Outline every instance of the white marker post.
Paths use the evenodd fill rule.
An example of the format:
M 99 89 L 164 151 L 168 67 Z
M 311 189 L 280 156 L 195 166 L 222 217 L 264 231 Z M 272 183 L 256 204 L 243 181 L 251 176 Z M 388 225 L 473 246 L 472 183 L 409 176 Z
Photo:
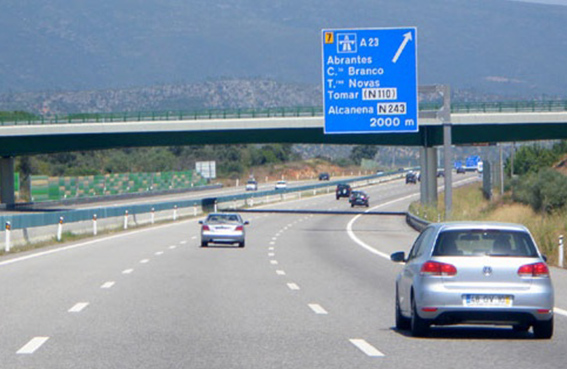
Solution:
M 559 238 L 559 258 L 558 263 L 559 267 L 563 268 L 564 264 L 564 250 L 563 235 L 560 235 Z
M 8 220 L 5 225 L 5 251 L 6 253 L 10 252 L 10 250 L 11 244 L 10 246 L 11 240 L 11 224 Z
M 93 235 L 97 236 L 97 215 L 95 214 L 93 214 Z
M 125 211 L 124 220 L 124 224 L 123 228 L 126 230 L 128 227 L 128 210 Z
M 155 220 L 155 208 L 152 207 L 151 210 L 151 224 L 154 224 Z
M 60 216 L 59 221 L 57 233 L 57 241 L 61 241 L 62 237 L 62 231 L 64 218 Z
M 176 221 L 177 217 L 177 205 L 174 205 L 173 214 L 173 221 Z

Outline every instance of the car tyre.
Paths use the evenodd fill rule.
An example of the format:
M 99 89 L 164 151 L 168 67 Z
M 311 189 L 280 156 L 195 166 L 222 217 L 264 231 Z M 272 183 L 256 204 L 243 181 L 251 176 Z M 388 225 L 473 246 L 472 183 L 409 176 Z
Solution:
M 242 248 L 245 247 L 245 242 L 239 242 L 238 245 L 238 247 Z
M 208 246 L 208 242 L 204 241 L 201 241 L 201 247 L 207 247 Z
M 540 339 L 549 339 L 552 337 L 553 333 L 553 329 L 554 325 L 553 318 L 551 318 L 550 320 L 544 321 L 535 322 L 533 326 L 534 336 L 535 338 Z
M 412 298 L 412 304 L 411 327 L 411 332 L 414 337 L 427 337 L 429 330 L 429 323 L 418 315 L 417 310 L 416 303 L 414 298 Z
M 396 291 L 395 312 L 395 324 L 397 329 L 400 330 L 405 330 L 410 329 L 410 326 L 411 320 L 407 318 L 402 315 L 401 310 L 399 303 L 398 292 Z

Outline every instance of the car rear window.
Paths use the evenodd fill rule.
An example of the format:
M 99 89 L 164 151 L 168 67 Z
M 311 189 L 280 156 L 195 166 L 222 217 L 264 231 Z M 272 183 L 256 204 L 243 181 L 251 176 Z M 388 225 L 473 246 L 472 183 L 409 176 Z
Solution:
M 526 257 L 534 257 L 538 256 L 535 245 L 533 243 L 530 236 L 525 232 L 497 230 L 459 230 L 457 231 L 447 231 L 440 233 L 437 239 L 433 256 L 503 256 Z
M 238 215 L 230 214 L 218 214 L 214 215 L 210 215 L 207 219 L 207 222 L 212 223 L 240 223 L 240 219 L 239 219 Z

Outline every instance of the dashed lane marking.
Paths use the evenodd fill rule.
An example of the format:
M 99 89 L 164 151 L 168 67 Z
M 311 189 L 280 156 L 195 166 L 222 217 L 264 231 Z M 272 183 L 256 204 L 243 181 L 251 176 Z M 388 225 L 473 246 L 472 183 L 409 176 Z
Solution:
M 325 315 L 329 313 L 322 307 L 318 304 L 308 304 L 309 308 L 311 308 L 315 313 L 321 315 Z
M 73 307 L 68 310 L 68 312 L 75 313 L 76 313 L 80 312 L 86 308 L 89 304 L 88 302 L 80 302 L 76 304 Z
M 113 281 L 107 281 L 109 282 L 105 282 L 101 287 L 103 289 L 108 289 L 112 288 L 115 284 L 115 282 Z
M 297 284 L 293 283 L 287 283 L 287 285 L 290 290 L 294 290 L 295 291 L 300 290 L 299 286 Z
M 35 337 L 32 339 L 25 345 L 17 351 L 17 354 L 32 354 L 44 344 L 49 338 L 50 337 Z
M 384 357 L 385 355 L 373 346 L 371 345 L 363 339 L 350 339 L 349 341 L 365 354 L 370 357 Z

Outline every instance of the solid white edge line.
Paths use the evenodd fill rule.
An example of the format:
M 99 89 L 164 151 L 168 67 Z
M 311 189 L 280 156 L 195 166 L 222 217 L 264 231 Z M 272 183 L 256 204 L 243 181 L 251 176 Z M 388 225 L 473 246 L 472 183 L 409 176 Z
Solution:
M 18 354 L 32 354 L 44 344 L 49 338 L 50 337 L 35 337 L 32 339 L 25 345 L 16 352 Z
M 349 341 L 365 354 L 370 357 L 384 357 L 385 355 L 367 342 L 363 339 L 349 339 Z
M 80 312 L 86 308 L 89 304 L 88 302 L 80 302 L 76 304 L 73 307 L 68 310 L 68 312 L 75 313 L 76 313 Z
M 359 239 L 354 233 L 352 229 L 354 222 L 360 218 L 363 214 L 359 214 L 351 219 L 347 225 L 347 233 L 350 238 L 356 243 L 363 248 L 372 253 L 388 260 L 390 260 L 390 256 L 387 254 L 377 250 L 374 248 L 368 245 Z M 409 199 L 413 197 L 416 197 L 420 194 L 414 194 L 385 203 L 381 204 L 370 209 L 365 212 L 368 212 L 378 208 L 400 201 Z
M 567 317 L 567 310 L 564 310 L 560 308 L 554 307 L 554 313 Z
M 308 304 L 309 308 L 315 312 L 316 314 L 323 315 L 327 315 L 328 313 L 323 307 L 318 304 Z

